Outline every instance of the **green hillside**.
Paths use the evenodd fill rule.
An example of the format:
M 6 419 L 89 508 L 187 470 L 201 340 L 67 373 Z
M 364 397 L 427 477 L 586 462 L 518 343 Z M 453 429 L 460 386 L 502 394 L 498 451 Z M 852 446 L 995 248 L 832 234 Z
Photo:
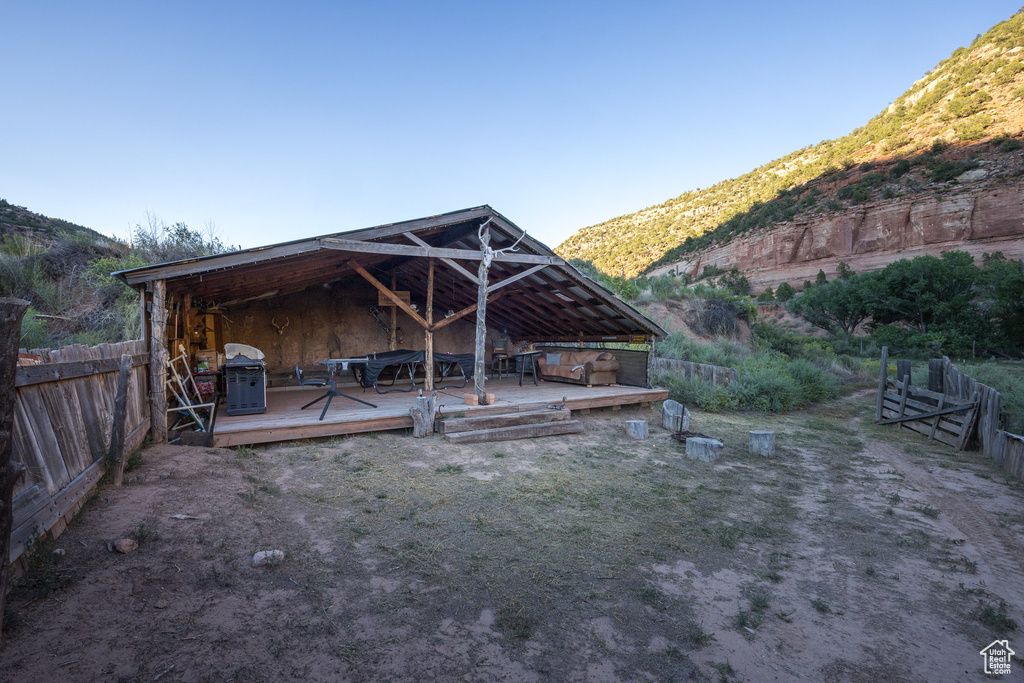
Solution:
M 154 216 L 147 216 L 147 223 L 135 225 L 130 243 L 109 238 L 93 230 L 64 220 L 47 217 L 0 199 L 0 296 L 27 299 L 32 304 L 24 319 L 21 344 L 23 348 L 56 347 L 74 343 L 93 344 L 138 338 L 140 322 L 138 294 L 109 275 L 112 271 L 229 250 L 217 237 L 190 230 L 183 222 L 168 226 Z
M 791 220 L 803 214 L 842 210 L 852 205 L 895 193 L 936 191 L 934 185 L 956 183 L 958 176 L 978 161 L 956 153 L 956 147 L 970 147 L 973 154 L 1011 152 L 1020 143 L 1004 136 L 1016 136 L 1024 127 L 1024 10 L 979 36 L 969 47 L 961 47 L 865 125 L 846 136 L 803 148 L 734 179 L 726 180 L 704 190 L 691 191 L 653 207 L 580 230 L 556 248 L 566 258 L 589 260 L 605 273 L 633 276 L 715 242 L 728 241 L 734 234 Z M 868 172 L 871 164 L 885 160 L 890 170 L 902 157 L 929 164 L 928 183 L 886 190 L 871 173 L 850 173 L 855 167 Z M 978 142 L 999 137 L 995 144 L 978 148 Z

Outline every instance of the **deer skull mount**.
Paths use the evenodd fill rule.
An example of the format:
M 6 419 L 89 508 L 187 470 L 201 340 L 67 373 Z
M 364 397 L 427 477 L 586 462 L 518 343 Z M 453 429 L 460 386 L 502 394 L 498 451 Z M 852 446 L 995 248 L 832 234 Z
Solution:
M 272 320 L 272 325 L 276 328 L 279 335 L 283 335 L 284 329 L 290 324 L 290 320 L 287 316 L 283 325 L 278 325 L 276 322 L 276 315 Z

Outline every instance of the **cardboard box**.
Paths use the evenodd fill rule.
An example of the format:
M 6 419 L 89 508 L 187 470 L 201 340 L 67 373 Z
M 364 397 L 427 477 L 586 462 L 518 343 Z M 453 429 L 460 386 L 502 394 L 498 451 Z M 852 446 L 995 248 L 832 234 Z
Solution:
M 216 350 L 210 349 L 205 350 L 196 351 L 196 360 L 197 368 L 203 362 L 205 361 L 207 365 L 207 370 L 212 372 L 219 371 L 220 367 L 219 360 L 219 355 Z

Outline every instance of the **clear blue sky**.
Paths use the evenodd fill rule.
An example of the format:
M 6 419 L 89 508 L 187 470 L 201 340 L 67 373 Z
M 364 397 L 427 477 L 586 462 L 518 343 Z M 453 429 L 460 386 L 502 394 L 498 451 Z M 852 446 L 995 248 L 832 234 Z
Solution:
M 0 198 L 124 238 L 149 210 L 169 223 L 181 221 L 196 229 L 213 220 L 227 242 L 247 247 L 489 204 L 552 247 L 578 229 L 737 175 L 808 144 L 843 135 L 866 122 L 942 59 L 1018 9 L 1021 0 L 751 3 L 631 2 L 137 2 L 0 2 Z

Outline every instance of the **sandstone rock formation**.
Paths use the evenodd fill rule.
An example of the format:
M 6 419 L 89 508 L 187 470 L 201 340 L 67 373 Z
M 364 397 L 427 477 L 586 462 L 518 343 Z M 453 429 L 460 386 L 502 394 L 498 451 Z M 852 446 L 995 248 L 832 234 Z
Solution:
M 820 268 L 832 279 L 840 262 L 846 262 L 856 273 L 880 270 L 892 261 L 927 254 L 938 255 L 951 249 L 970 252 L 979 264 L 983 254 L 998 252 L 1011 259 L 1024 259 L 1024 181 L 1011 183 L 990 184 L 963 191 L 867 203 L 841 213 L 823 214 L 778 225 L 772 229 L 739 236 L 727 244 L 706 249 L 680 262 L 657 269 L 652 274 L 687 273 L 696 278 L 708 264 L 726 270 L 734 267 L 744 272 L 755 293 L 787 281 L 799 290 L 804 280 L 814 280 Z

